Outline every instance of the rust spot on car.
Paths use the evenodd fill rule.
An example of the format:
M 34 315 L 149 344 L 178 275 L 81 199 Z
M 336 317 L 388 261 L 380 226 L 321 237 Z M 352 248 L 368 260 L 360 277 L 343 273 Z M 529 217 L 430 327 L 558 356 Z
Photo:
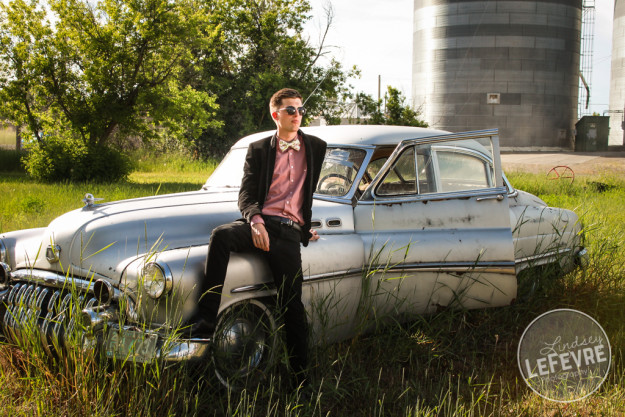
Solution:
M 473 216 L 469 214 L 465 217 L 462 217 L 460 220 L 461 222 L 466 223 L 470 223 L 475 220 L 475 216 Z

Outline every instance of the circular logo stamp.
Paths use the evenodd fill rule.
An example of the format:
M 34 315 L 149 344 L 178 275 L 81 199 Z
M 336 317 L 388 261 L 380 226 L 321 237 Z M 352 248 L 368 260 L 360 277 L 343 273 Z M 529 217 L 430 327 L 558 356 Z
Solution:
M 549 400 L 561 402 L 571 402 L 583 399 L 597 390 L 606 378 L 611 364 L 611 353 L 609 341 L 603 328 L 590 316 L 577 310 L 567 309 L 556 309 L 545 313 L 536 318 L 525 330 L 520 340 L 517 353 L 518 365 L 524 380 L 533 391 Z

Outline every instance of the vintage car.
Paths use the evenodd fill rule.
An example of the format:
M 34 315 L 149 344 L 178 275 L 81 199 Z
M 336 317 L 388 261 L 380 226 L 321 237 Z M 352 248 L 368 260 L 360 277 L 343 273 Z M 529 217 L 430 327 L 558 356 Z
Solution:
M 549 207 L 537 197 L 514 188 L 502 174 L 497 130 L 451 134 L 433 129 L 381 126 L 338 126 L 303 128 L 329 142 L 313 206 L 313 224 L 321 238 L 302 249 L 304 282 L 303 300 L 309 314 L 313 342 L 324 343 L 343 339 L 389 318 L 405 320 L 446 306 L 468 309 L 510 305 L 517 298 L 517 276 L 522 270 L 549 263 L 568 269 L 587 256 L 581 240 L 581 225 L 573 211 Z M 200 191 L 96 204 L 97 198 L 87 193 L 83 207 L 56 218 L 48 227 L 0 234 L 0 322 L 6 338 L 15 341 L 35 335 L 52 355 L 60 355 L 71 347 L 100 352 L 111 358 L 142 362 L 155 360 L 186 361 L 212 357 L 221 380 L 263 372 L 274 363 L 279 344 L 280 317 L 275 313 L 273 280 L 264 259 L 252 254 L 233 253 L 222 297 L 220 319 L 213 339 L 185 339 L 179 327 L 195 310 L 211 229 L 238 218 L 237 198 L 247 146 L 272 132 L 264 132 L 245 137 L 236 143 Z

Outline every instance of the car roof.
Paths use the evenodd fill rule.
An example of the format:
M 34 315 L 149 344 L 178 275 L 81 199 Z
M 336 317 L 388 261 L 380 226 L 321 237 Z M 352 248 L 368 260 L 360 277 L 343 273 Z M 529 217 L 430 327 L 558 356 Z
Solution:
M 446 131 L 426 128 L 415 127 L 376 125 L 338 125 L 334 126 L 323 126 L 307 127 L 301 128 L 305 133 L 319 137 L 332 145 L 369 145 L 373 146 L 390 145 L 397 145 L 401 140 L 423 138 L 450 134 Z M 249 135 L 239 140 L 232 148 L 246 148 L 253 142 L 274 134 L 276 130 L 272 130 Z

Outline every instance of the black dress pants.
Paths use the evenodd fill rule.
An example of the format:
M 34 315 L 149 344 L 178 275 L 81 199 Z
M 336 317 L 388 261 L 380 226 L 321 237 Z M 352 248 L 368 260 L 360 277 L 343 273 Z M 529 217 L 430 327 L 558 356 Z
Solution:
M 264 219 L 270 242 L 270 249 L 267 253 L 255 247 L 252 240 L 250 224 L 240 220 L 214 228 L 211 236 L 205 270 L 205 277 L 202 284 L 202 290 L 198 306 L 199 314 L 208 321 L 215 323 L 221 299 L 221 293 L 225 279 L 231 252 L 254 252 L 263 255 L 268 261 L 278 293 L 277 305 L 284 321 L 286 340 L 292 370 L 298 374 L 305 370 L 308 364 L 308 324 L 304 307 L 301 299 L 303 279 L 300 242 L 302 237 L 298 230 L 270 219 Z

